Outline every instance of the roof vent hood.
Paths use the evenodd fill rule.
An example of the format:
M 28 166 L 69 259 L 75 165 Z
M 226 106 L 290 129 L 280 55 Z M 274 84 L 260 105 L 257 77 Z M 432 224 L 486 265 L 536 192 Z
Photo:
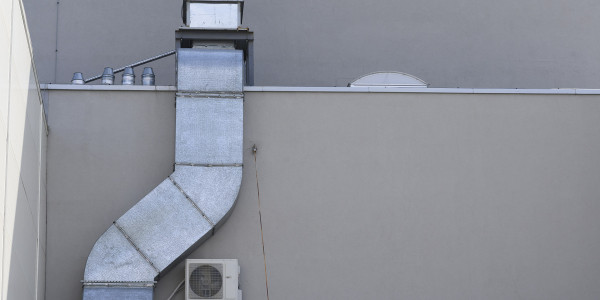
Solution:
M 154 284 L 159 277 L 184 258 L 199 245 L 213 234 L 231 212 L 237 198 L 242 179 L 243 127 L 243 88 L 248 57 L 246 49 L 224 48 L 183 48 L 177 47 L 177 70 L 178 90 L 176 98 L 176 114 L 175 171 L 133 207 L 113 223 L 97 241 L 88 257 L 83 282 L 83 300 L 123 299 L 152 300 Z M 188 4 L 203 3 L 208 5 L 226 3 L 231 1 L 189 1 Z M 199 33 L 187 28 L 187 33 L 197 38 Z M 200 35 L 210 34 L 210 30 L 203 30 Z M 241 7 L 241 1 L 234 1 Z M 193 25 L 195 15 L 191 14 Z

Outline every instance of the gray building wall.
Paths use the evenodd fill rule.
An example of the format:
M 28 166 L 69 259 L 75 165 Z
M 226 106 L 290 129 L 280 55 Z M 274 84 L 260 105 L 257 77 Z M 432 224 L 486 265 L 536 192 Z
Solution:
M 244 176 L 238 202 L 228 222 L 188 258 L 238 258 L 241 266 L 241 286 L 246 300 L 265 299 L 265 283 L 257 198 L 257 176 L 259 181 L 270 296 L 274 299 L 599 299 L 600 253 L 599 221 L 600 131 L 600 95 L 539 95 L 493 94 L 258 92 L 245 93 Z M 97 237 L 116 219 L 171 173 L 174 156 L 174 92 L 49 90 L 48 205 L 48 274 L 46 300 L 80 300 L 84 262 Z M 158 282 L 155 299 L 165 299 L 183 278 L 183 263 Z M 258 148 L 256 165 L 250 149 L 254 143 Z
M 442 0 L 406 1 L 387 0 L 371 1 L 349 0 L 339 1 L 247 0 L 243 24 L 256 32 L 256 85 L 311 86 L 344 86 L 354 78 L 373 71 L 390 70 L 406 72 L 420 77 L 435 87 L 526 88 L 597 87 L 600 76 L 600 42 L 594 37 L 600 25 L 600 5 L 597 1 L 529 0 L 510 1 Z M 174 48 L 174 31 L 180 24 L 180 2 L 153 0 L 106 0 L 102 1 L 80 0 L 26 0 L 35 51 L 41 83 L 65 83 L 70 81 L 73 72 L 80 71 L 87 77 L 99 74 L 105 66 L 120 67 Z M 157 84 L 171 85 L 175 82 L 173 58 L 149 64 L 157 70 Z
M 44 299 L 46 251 L 46 153 L 47 129 L 43 111 L 42 100 L 36 77 L 29 37 L 22 2 L 18 0 L 0 1 L 0 299 L 4 300 L 21 299 L 25 300 Z

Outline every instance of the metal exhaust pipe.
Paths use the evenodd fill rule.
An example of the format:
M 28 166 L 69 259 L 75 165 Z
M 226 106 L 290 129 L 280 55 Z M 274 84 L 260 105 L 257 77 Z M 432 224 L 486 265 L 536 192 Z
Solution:
M 142 85 L 147 86 L 154 86 L 155 84 L 155 76 L 152 68 L 150 67 L 145 67 L 143 71 L 142 78 Z
M 77 85 L 81 85 L 85 84 L 85 82 L 83 76 L 81 72 L 75 72 L 73 75 L 71 82 L 71 84 Z
M 105 67 L 102 76 L 101 83 L 104 85 L 111 85 L 115 82 L 114 81 L 115 76 L 112 68 L 108 67 Z
M 135 83 L 135 76 L 133 68 L 129 67 L 126 67 L 122 76 L 122 85 L 134 85 Z

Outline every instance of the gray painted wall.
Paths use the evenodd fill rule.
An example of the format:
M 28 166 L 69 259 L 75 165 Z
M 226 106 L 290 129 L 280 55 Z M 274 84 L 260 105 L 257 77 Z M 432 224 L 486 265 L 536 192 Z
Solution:
M 600 42 L 595 37 L 600 24 L 600 2 L 588 0 L 521 0 L 517 1 L 439 0 L 407 1 L 386 0 L 372 1 L 346 0 L 342 1 L 246 0 L 244 24 L 256 32 L 256 84 L 294 86 L 344 86 L 354 78 L 373 71 L 388 70 L 403 71 L 420 77 L 435 87 L 530 88 L 579 87 L 597 87 L 600 76 Z M 68 83 L 74 71 L 82 71 L 87 78 L 100 73 L 105 66 L 119 67 L 174 48 L 174 31 L 180 24 L 180 2 L 153 0 L 59 0 L 26 0 L 36 57 L 41 83 Z M 174 62 L 171 58 L 150 64 L 157 70 L 157 84 L 174 84 Z
M 260 181 L 262 215 L 271 299 L 600 299 L 600 235 L 600 185 L 596 182 L 600 175 L 600 99 L 598 95 L 560 95 L 259 92 L 247 92 L 245 104 L 244 176 L 237 206 L 228 221 L 213 237 L 191 254 L 190 258 L 239 258 L 241 266 L 241 285 L 246 300 L 265 299 L 264 270 L 259 224 L 255 170 Z M 88 252 L 104 230 L 172 171 L 174 134 L 174 93 L 168 92 L 50 91 L 48 169 L 48 259 L 47 300 L 80 300 L 82 272 Z M 183 277 L 182 263 L 158 282 L 155 299 L 165 299 Z M 250 150 L 253 144 L 258 146 L 256 166 Z

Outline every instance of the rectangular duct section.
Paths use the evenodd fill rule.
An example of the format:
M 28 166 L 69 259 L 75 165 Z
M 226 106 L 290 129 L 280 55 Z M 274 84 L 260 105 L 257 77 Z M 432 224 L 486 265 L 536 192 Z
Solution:
M 243 50 L 225 49 L 180 48 L 177 53 L 178 66 L 177 73 L 177 80 L 178 90 L 188 92 L 225 93 L 232 93 L 241 94 L 243 90 Z
M 214 165 L 242 164 L 243 134 L 243 102 L 241 98 L 225 98 L 177 97 L 177 114 L 185 117 L 176 119 L 177 143 L 175 160 L 177 164 Z

